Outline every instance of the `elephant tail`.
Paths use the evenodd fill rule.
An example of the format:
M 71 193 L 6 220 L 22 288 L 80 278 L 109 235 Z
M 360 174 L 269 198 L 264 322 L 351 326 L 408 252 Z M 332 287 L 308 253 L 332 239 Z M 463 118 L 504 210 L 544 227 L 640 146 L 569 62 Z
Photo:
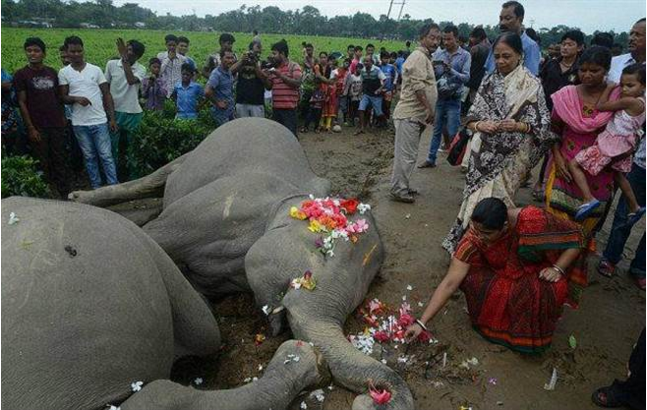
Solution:
M 378 388 L 388 390 L 391 394 L 391 399 L 388 404 L 379 406 L 380 409 L 399 410 L 410 410 L 414 409 L 413 397 L 409 388 L 405 382 L 394 370 L 356 349 L 347 339 L 344 335 L 340 324 L 314 319 L 310 317 L 296 315 L 288 309 L 288 319 L 294 335 L 305 340 L 311 340 L 326 360 L 335 383 L 356 392 L 360 393 L 353 405 L 353 410 L 364 410 L 378 408 L 367 394 L 369 381 Z

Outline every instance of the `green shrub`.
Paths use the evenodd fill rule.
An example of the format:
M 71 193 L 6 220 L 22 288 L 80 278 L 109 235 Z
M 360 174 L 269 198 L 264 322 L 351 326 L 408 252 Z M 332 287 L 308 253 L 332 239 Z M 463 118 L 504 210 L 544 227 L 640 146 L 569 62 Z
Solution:
M 50 196 L 50 190 L 42 175 L 38 172 L 36 167 L 37 161 L 30 157 L 26 156 L 9 156 L 2 158 L 1 165 L 2 178 L 1 181 L 1 197 L 3 198 L 16 195 L 45 198 Z
M 188 120 L 176 120 L 170 115 L 172 107 L 159 112 L 145 111 L 138 137 L 133 141 L 132 154 L 128 160 L 137 177 L 145 176 L 195 148 L 215 127 L 209 114 L 209 110 L 202 110 L 198 119 L 194 121 Z

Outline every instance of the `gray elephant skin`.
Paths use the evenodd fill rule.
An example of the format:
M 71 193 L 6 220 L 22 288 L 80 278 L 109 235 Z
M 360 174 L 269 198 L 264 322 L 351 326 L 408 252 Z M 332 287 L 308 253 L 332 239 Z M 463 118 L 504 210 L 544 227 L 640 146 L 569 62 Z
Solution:
M 9 409 L 101 409 L 108 403 L 119 403 L 132 394 L 131 383 L 169 378 L 174 357 L 187 354 L 206 355 L 217 353 L 220 344 L 218 326 L 207 305 L 193 289 L 162 249 L 133 223 L 109 211 L 80 204 L 12 197 L 2 201 L 2 407 Z M 9 225 L 10 212 L 16 213 L 19 221 Z
M 99 206 L 104 206 L 163 193 L 163 210 L 157 218 L 143 226 L 143 230 L 158 243 L 180 268 L 192 285 L 209 299 L 230 292 L 253 291 L 258 307 L 268 306 L 272 309 L 269 319 L 275 334 L 287 321 L 295 337 L 313 343 L 322 353 L 336 383 L 360 393 L 366 393 L 368 380 L 392 390 L 393 398 L 386 408 L 413 409 L 413 399 L 405 382 L 390 368 L 354 349 L 343 335 L 342 328 L 347 316 L 361 303 L 384 258 L 384 249 L 374 220 L 370 212 L 352 219 L 365 218 L 371 228 L 355 243 L 340 241 L 332 258 L 326 258 L 314 248 L 315 235 L 307 230 L 307 223 L 288 217 L 289 207 L 298 205 L 310 195 L 325 197 L 330 193 L 330 182 L 314 175 L 298 141 L 286 128 L 272 121 L 256 118 L 234 120 L 218 128 L 194 150 L 142 179 L 89 192 L 73 192 L 69 199 Z M 306 270 L 312 271 L 318 284 L 313 291 L 289 289 L 290 280 L 303 275 Z M 355 400 L 354 409 L 372 407 L 372 402 L 363 394 Z

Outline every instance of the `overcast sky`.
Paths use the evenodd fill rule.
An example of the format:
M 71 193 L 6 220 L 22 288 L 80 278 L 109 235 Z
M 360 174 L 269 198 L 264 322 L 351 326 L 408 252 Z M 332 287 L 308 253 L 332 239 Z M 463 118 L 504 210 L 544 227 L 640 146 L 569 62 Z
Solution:
M 645 16 L 646 0 L 522 0 L 526 11 L 525 24 L 534 28 L 549 27 L 561 24 L 578 27 L 588 33 L 598 30 L 628 31 L 636 20 Z M 388 12 L 390 0 L 382 0 L 249 0 L 245 1 L 229 0 L 193 0 L 189 2 L 174 0 L 115 0 L 116 6 L 128 2 L 135 2 L 160 14 L 170 13 L 174 15 L 195 14 L 202 16 L 209 14 L 216 15 L 226 11 L 237 9 L 244 4 L 248 6 L 260 5 L 262 7 L 277 6 L 283 10 L 299 9 L 306 5 L 311 5 L 319 9 L 321 14 L 331 17 L 335 15 L 352 15 L 358 12 L 370 13 L 376 18 Z M 414 19 L 432 18 L 437 21 L 467 22 L 473 24 L 497 24 L 502 0 L 403 0 L 406 2 L 402 14 L 408 14 Z M 400 9 L 400 5 L 394 5 L 390 16 L 397 18 Z

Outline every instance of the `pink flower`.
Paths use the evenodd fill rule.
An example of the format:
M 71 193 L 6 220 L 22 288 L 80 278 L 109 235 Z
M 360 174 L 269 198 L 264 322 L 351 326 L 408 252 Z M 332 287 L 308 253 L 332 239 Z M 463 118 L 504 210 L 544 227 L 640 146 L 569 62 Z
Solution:
M 369 393 L 375 404 L 381 405 L 389 403 L 391 399 L 391 393 L 386 389 L 377 389 L 374 385 L 370 379 L 369 382 Z
M 369 226 L 365 219 L 360 219 L 356 221 L 355 226 L 355 232 L 358 233 L 362 233 L 367 231 L 369 227 Z
M 419 335 L 417 339 L 419 342 L 424 343 L 428 343 L 431 339 L 431 335 L 428 331 L 424 330 L 419 334 Z
M 408 326 L 412 325 L 415 321 L 414 317 L 409 314 L 404 314 L 403 316 L 402 314 L 398 320 L 398 326 L 399 326 L 406 329 Z
M 387 342 L 389 341 L 389 337 L 386 332 L 382 331 L 378 331 L 373 335 L 374 339 L 381 343 Z

